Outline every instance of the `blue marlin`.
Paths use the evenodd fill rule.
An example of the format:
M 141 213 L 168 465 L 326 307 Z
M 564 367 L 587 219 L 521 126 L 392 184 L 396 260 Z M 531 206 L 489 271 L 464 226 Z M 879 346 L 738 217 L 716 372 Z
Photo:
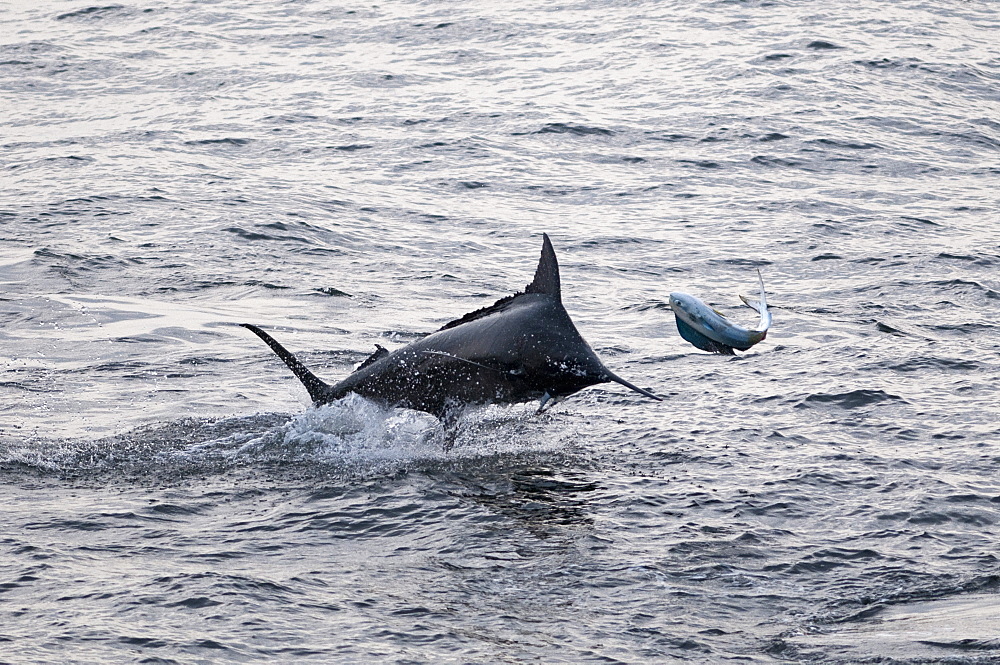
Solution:
M 318 378 L 270 335 L 253 324 L 241 324 L 266 342 L 300 380 L 317 406 L 355 393 L 387 406 L 405 407 L 437 415 L 447 427 L 453 426 L 465 406 L 540 401 L 539 412 L 586 387 L 613 381 L 656 401 L 662 398 L 619 377 L 606 368 L 575 327 L 561 301 L 561 284 L 557 259 L 548 236 L 543 233 L 543 248 L 534 278 L 524 290 L 450 322 L 432 334 L 392 352 L 380 347 L 347 378 L 331 385 Z
M 725 355 L 735 355 L 734 348 L 744 352 L 765 338 L 772 322 L 772 315 L 768 309 L 762 277 L 758 269 L 760 289 L 760 301 L 752 301 L 743 295 L 739 296 L 745 304 L 759 313 L 760 319 L 758 326 L 751 330 L 730 322 L 722 313 L 710 307 L 698 298 L 684 293 L 676 292 L 670 294 L 669 303 L 675 315 L 678 331 L 683 338 L 699 349 Z

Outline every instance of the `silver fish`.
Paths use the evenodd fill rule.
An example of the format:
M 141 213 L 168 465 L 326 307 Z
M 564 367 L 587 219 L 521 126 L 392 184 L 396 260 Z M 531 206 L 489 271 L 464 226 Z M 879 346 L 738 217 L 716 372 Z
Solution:
M 734 349 L 744 351 L 763 340 L 772 323 L 772 316 L 767 307 L 765 291 L 761 274 L 758 269 L 760 289 L 760 301 L 751 301 L 747 297 L 740 295 L 742 302 L 760 314 L 760 320 L 756 329 L 750 330 L 731 322 L 722 314 L 699 299 L 688 294 L 676 292 L 670 294 L 669 304 L 675 315 L 678 331 L 683 338 L 699 349 L 726 355 L 735 355 Z

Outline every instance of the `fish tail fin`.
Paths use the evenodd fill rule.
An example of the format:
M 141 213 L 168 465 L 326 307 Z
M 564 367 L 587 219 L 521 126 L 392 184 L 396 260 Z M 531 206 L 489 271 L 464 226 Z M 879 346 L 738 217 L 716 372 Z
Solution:
M 266 332 L 252 324 L 242 323 L 241 326 L 246 328 L 255 334 L 267 344 L 289 368 L 299 380 L 303 383 L 314 403 L 319 404 L 327 400 L 330 392 L 330 386 L 316 376 L 307 368 L 290 352 Z
M 634 391 L 658 401 L 662 401 L 663 398 L 647 390 L 638 387 L 633 384 L 609 371 L 606 371 L 606 378 L 611 381 L 618 383 Z
M 741 295 L 739 297 L 747 306 L 755 310 L 761 317 L 761 319 L 756 332 L 766 333 L 772 322 L 772 316 L 767 307 L 766 295 L 761 273 L 758 268 L 758 274 L 760 289 L 759 301 L 752 301 L 747 296 Z M 761 340 L 757 339 L 754 343 Z M 764 339 L 762 335 L 760 339 Z
M 738 297 L 749 307 L 760 313 L 767 309 L 766 295 L 761 272 L 757 269 L 760 290 L 759 291 L 759 301 L 752 301 L 747 296 L 741 295 Z

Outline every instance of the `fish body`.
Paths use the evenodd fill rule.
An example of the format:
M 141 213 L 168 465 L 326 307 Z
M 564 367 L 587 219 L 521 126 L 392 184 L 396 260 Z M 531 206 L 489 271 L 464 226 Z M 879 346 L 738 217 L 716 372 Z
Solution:
M 745 351 L 766 338 L 767 332 L 772 323 L 772 316 L 767 306 L 766 297 L 762 279 L 758 270 L 760 286 L 760 301 L 753 301 L 741 295 L 741 299 L 747 306 L 760 313 L 760 320 L 756 329 L 749 329 L 734 323 L 699 299 L 686 293 L 675 292 L 670 294 L 669 304 L 675 315 L 678 331 L 683 338 L 699 349 L 725 355 L 734 355 L 736 350 Z

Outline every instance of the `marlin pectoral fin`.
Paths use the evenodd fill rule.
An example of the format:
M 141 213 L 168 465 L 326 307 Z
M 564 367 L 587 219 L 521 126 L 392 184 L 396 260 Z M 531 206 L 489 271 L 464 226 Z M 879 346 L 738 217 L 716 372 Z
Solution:
M 550 409 L 566 399 L 566 396 L 553 395 L 548 392 L 546 392 L 540 400 L 540 404 L 536 412 L 536 415 L 543 413 L 547 407 Z

